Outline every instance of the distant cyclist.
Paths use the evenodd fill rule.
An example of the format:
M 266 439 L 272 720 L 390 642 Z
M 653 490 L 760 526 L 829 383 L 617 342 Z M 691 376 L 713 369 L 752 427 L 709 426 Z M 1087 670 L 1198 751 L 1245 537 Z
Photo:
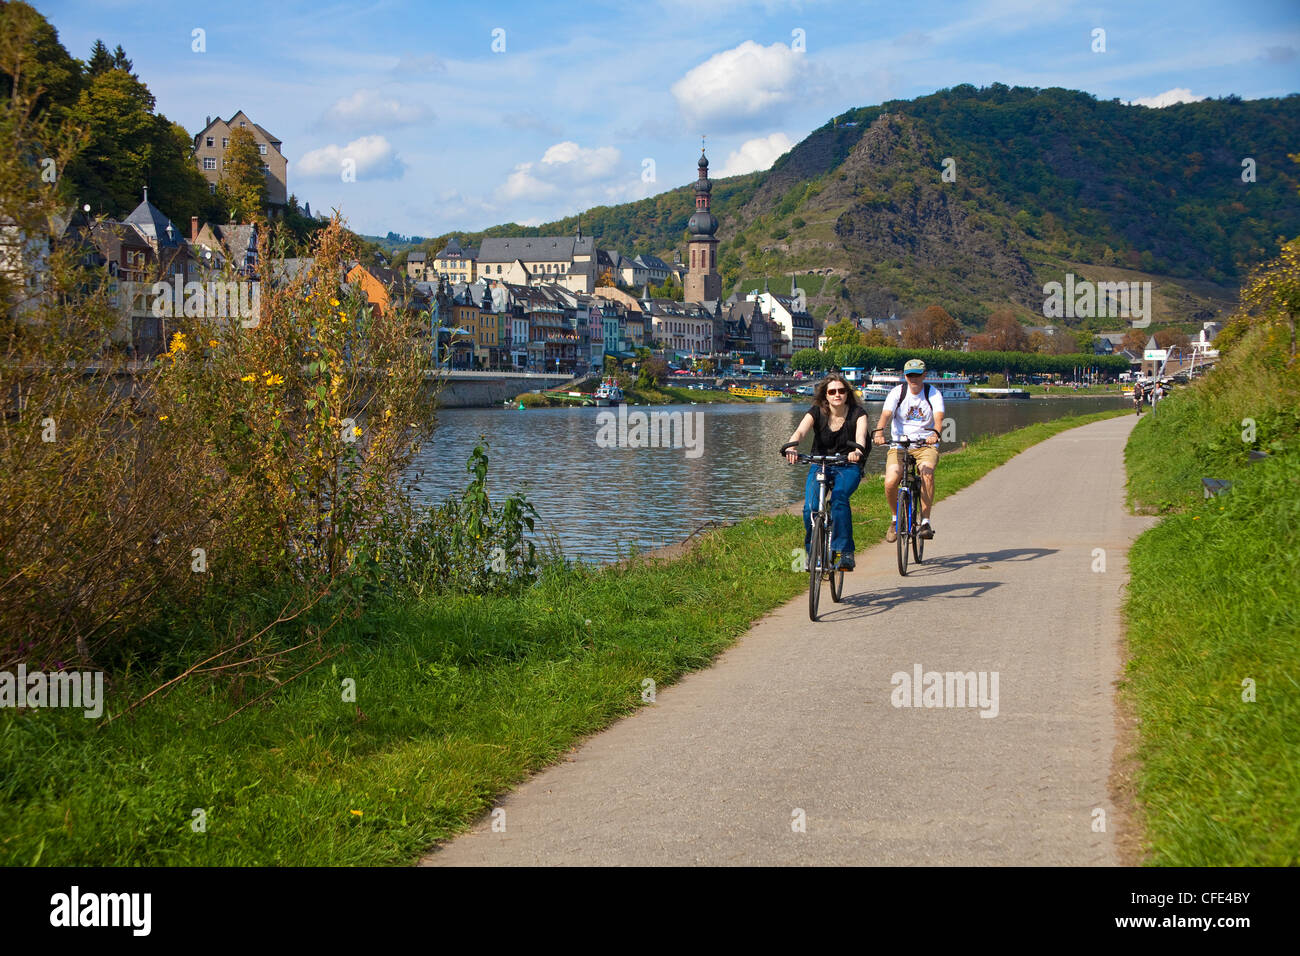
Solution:
M 934 489 L 934 473 L 938 457 L 937 444 L 945 412 L 943 397 L 938 389 L 924 381 L 925 365 L 920 359 L 911 359 L 904 366 L 905 383 L 892 389 L 887 396 L 880 416 L 875 440 L 877 444 L 886 444 L 885 427 L 890 426 L 892 440 L 896 442 L 904 438 L 917 443 L 924 442 L 926 447 L 910 447 L 906 450 L 916 462 L 922 485 L 921 520 L 918 536 L 929 539 L 935 535 L 930 520 Z M 905 467 L 898 448 L 890 448 L 886 463 L 885 486 L 891 521 L 885 540 L 891 542 L 897 539 L 896 516 L 897 491 Z
M 788 441 L 796 443 L 811 431 L 813 435 L 812 456 L 844 454 L 852 464 L 848 466 L 831 466 L 829 470 L 834 476 L 829 505 L 833 524 L 832 551 L 840 554 L 839 567 L 851 572 L 855 568 L 854 545 L 849 498 L 861 483 L 864 453 L 850 446 L 851 441 L 868 449 L 868 417 L 853 388 L 839 372 L 832 372 L 816 386 L 812 405 Z M 810 467 L 805 487 L 804 523 L 806 553 L 811 543 L 811 511 L 819 506 L 818 467 Z M 786 458 L 792 463 L 796 463 L 796 450 L 790 449 Z
M 1143 410 L 1144 391 L 1142 384 L 1138 382 L 1135 383 L 1133 392 L 1134 398 L 1134 403 L 1137 416 L 1141 417 Z

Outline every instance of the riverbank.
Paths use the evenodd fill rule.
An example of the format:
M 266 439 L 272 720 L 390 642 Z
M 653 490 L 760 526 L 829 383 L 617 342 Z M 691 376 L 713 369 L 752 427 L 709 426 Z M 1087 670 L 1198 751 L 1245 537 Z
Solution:
M 711 404 L 728 404 L 760 403 L 764 400 L 734 395 L 727 391 L 719 390 L 694 390 L 682 387 L 664 385 L 654 388 L 638 388 L 631 386 L 625 388 L 625 405 Z M 566 397 L 536 392 L 528 392 L 518 395 L 514 404 L 523 404 L 525 408 L 534 407 L 563 407 L 577 402 Z
M 1176 390 L 1134 429 L 1126 450 L 1130 502 L 1135 510 L 1167 516 L 1137 540 L 1130 553 L 1131 580 L 1125 608 L 1130 659 L 1124 692 L 1138 719 L 1136 793 L 1145 817 L 1149 862 L 1175 866 L 1279 866 L 1300 864 L 1300 696 L 1296 690 L 1295 663 L 1300 657 L 1300 391 L 1296 376 L 1257 342 L 1243 341 L 1212 375 L 1188 388 Z M 1225 479 L 1232 487 L 1215 498 L 1204 499 L 1201 478 Z M 1250 464 L 1251 449 L 1267 451 L 1269 457 Z
M 401 605 L 375 600 L 363 615 L 323 639 L 341 653 L 324 668 L 280 689 L 269 705 L 218 724 L 234 707 L 212 684 L 183 684 L 136 715 L 107 725 L 62 710 L 0 713 L 0 828 L 0 859 L 7 864 L 120 865 L 366 865 L 410 862 L 431 845 L 460 831 L 526 774 L 560 758 L 576 741 L 637 709 L 647 679 L 661 687 L 707 664 L 763 614 L 807 589 L 807 575 L 791 571 L 791 552 L 801 550 L 802 519 L 791 514 L 759 517 L 701 534 L 700 544 L 676 561 L 641 559 L 615 568 L 553 567 L 528 592 L 512 597 L 438 595 Z M 1122 413 L 1111 411 L 1042 423 L 974 442 L 946 458 L 937 484 L 940 501 L 1030 446 L 1068 428 Z M 864 542 L 883 535 L 887 521 L 879 477 L 872 477 L 854 498 L 855 534 Z M 126 678 L 111 691 L 109 709 L 140 692 Z

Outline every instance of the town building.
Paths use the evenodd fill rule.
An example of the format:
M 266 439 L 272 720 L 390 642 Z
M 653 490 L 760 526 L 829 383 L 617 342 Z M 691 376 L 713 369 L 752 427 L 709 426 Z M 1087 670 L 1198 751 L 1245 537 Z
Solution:
M 263 161 L 263 171 L 267 178 L 267 201 L 273 214 L 282 211 L 287 204 L 287 160 L 281 152 L 282 142 L 250 119 L 241 109 L 228 120 L 208 117 L 206 127 L 194 137 L 195 158 L 200 170 L 214 192 L 222 176 L 226 163 L 226 152 L 229 148 L 231 134 L 234 129 L 243 128 L 251 132 Z
M 722 283 L 716 267 L 717 247 L 719 241 L 715 236 L 719 223 L 710 211 L 712 183 L 708 178 L 708 161 L 703 151 L 697 165 L 698 176 L 695 188 L 695 211 L 688 221 L 687 230 L 690 236 L 688 244 L 688 270 L 684 285 L 684 298 L 685 302 L 712 303 L 721 299 Z
M 596 287 L 597 252 L 594 238 L 578 236 L 513 237 L 485 238 L 477 254 L 478 274 L 488 279 L 524 285 L 555 283 L 575 292 L 591 294 Z
M 413 251 L 408 254 L 406 261 L 406 270 L 408 278 L 418 282 L 424 282 L 427 278 L 427 257 L 424 251 Z
M 455 237 L 451 237 L 443 249 L 435 255 L 434 266 L 435 276 L 445 277 L 450 283 L 472 283 L 478 281 L 479 273 L 477 266 L 478 251 L 472 248 L 463 248 Z

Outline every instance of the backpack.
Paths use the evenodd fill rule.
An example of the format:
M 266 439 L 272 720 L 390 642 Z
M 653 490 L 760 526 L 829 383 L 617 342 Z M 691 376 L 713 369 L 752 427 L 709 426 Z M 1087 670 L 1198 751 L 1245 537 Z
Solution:
M 931 383 L 925 382 L 923 391 L 920 395 L 929 408 L 931 417 L 933 417 L 933 409 L 930 397 L 934 392 L 934 387 Z M 898 409 L 905 393 L 900 393 L 898 402 L 895 405 L 895 414 Z M 901 383 L 898 388 L 906 389 L 906 383 Z

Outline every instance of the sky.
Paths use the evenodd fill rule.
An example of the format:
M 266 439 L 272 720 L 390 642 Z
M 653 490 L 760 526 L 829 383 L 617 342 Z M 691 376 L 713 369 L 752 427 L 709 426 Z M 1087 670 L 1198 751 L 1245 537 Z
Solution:
M 532 226 L 593 207 L 643 198 L 693 181 L 702 141 L 715 178 L 765 168 L 812 131 L 847 109 L 920 96 L 964 83 L 1070 88 L 1149 107 L 1232 94 L 1251 99 L 1300 92 L 1300 0 L 987 0 L 980 2 L 649 0 L 638 2 L 361 2 L 225 1 L 205 7 L 122 0 L 34 2 L 72 55 L 86 60 L 95 38 L 124 49 L 166 116 L 197 135 L 211 115 L 229 119 L 239 108 L 283 142 L 290 191 L 318 213 L 338 209 L 357 233 L 431 236 L 511 222 Z

